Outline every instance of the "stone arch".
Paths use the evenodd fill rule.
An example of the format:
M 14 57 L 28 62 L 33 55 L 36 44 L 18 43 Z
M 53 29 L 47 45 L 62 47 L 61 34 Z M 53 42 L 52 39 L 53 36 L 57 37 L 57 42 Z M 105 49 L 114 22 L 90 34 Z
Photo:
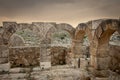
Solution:
M 17 46 L 24 46 L 25 45 L 25 41 L 24 40 L 22 36 L 21 38 L 21 36 L 17 34 L 13 34 L 10 39 L 9 44 L 10 47 Z
M 80 42 L 83 38 L 84 37 L 87 26 L 85 23 L 83 23 L 79 24 L 76 28 L 75 37 L 76 40 L 80 40 Z
M 71 37 L 74 38 L 75 31 L 75 27 L 74 29 L 70 24 L 63 23 L 59 23 L 61 24 L 57 24 L 56 27 L 57 30 L 64 30 L 68 32 L 69 34 L 70 32 Z
M 47 32 L 45 36 L 47 37 L 45 38 L 51 39 L 51 37 L 55 32 L 62 31 L 62 30 L 68 32 L 70 35 L 72 40 L 73 39 L 74 39 L 75 30 L 76 29 L 71 26 L 71 25 L 64 23 L 60 23 L 62 24 L 56 24 L 56 26 L 50 28 Z
M 88 38 L 91 43 L 92 37 L 91 30 L 89 28 L 87 23 L 81 23 L 77 25 L 79 26 L 76 27 L 76 29 L 75 35 L 73 41 L 72 45 L 73 43 L 72 48 L 74 50 L 72 50 L 74 54 L 74 57 L 79 61 L 75 62 L 79 64 L 80 65 L 75 64 L 79 67 L 80 66 L 82 66 L 82 64 L 78 62 L 81 62 L 81 60 L 84 60 L 85 58 L 84 54 L 85 56 L 85 52 L 83 48 L 83 40 L 85 35 L 87 35 Z M 85 69 L 86 64 L 84 67 Z M 87 49 L 87 48 L 86 47 L 86 49 Z M 80 61 L 79 60 L 80 58 Z
M 115 19 L 105 19 L 107 20 L 103 20 L 96 29 L 94 35 L 92 43 L 92 53 L 91 53 L 93 57 L 93 60 L 91 60 L 91 65 L 97 72 L 98 70 L 98 74 L 94 75 L 98 77 L 99 76 L 104 77 L 108 77 L 109 75 L 107 73 L 109 71 L 107 71 L 109 68 L 110 57 L 109 54 L 109 44 L 110 36 L 116 31 L 120 32 L 119 31 L 120 24 L 119 26 L 120 23 L 119 20 Z M 102 73 L 104 70 L 104 74 L 105 72 L 106 74 L 103 75 Z
M 97 28 L 95 32 L 94 40 L 97 39 L 100 45 L 101 44 L 102 45 L 104 43 L 108 42 L 111 35 L 116 31 L 120 32 L 119 25 L 120 27 L 120 23 L 119 20 L 115 19 L 106 19 L 108 20 L 104 20 Z M 104 39 L 104 40 L 103 41 L 103 39 Z
M 86 23 L 81 23 L 76 27 L 75 38 L 77 40 L 82 40 L 85 34 L 87 35 L 89 40 L 91 41 L 92 39 L 91 29 L 90 29 L 88 24 Z

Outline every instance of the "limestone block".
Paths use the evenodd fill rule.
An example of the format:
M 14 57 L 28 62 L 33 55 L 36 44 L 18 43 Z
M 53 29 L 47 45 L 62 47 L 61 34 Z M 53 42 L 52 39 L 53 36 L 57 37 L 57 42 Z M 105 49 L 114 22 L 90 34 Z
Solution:
M 6 50 L 2 51 L 1 57 L 8 57 L 9 51 L 7 48 Z
M 98 77 L 94 80 L 110 80 L 107 78 L 98 78 Z
M 13 74 L 9 74 L 10 78 L 14 79 L 18 80 L 16 79 L 21 79 L 28 78 L 29 74 L 25 73 L 17 73 Z
M 0 64 L 7 63 L 8 62 L 8 58 L 0 58 Z
M 80 58 L 80 69 L 85 69 L 86 70 L 88 66 L 88 60 L 83 58 Z
M 10 63 L 5 63 L 7 64 L 0 64 L 0 72 L 8 72 L 10 68 Z
M 39 66 L 40 52 L 40 48 L 35 46 L 36 47 L 32 46 L 34 47 L 26 47 L 28 46 L 24 47 L 26 46 L 22 47 L 24 46 L 20 46 L 18 47 L 10 47 L 9 50 L 9 60 L 12 68 L 13 67 L 24 67 L 35 66 Z
M 0 74 L 0 80 L 11 80 L 9 78 L 9 74 Z
M 80 67 L 80 62 L 78 62 L 79 58 L 74 58 L 72 61 L 72 66 L 76 68 L 79 68 L 81 68 L 77 66 L 79 65 Z
M 92 56 L 96 56 L 96 54 L 97 48 L 93 47 L 91 45 L 90 49 L 90 53 Z M 94 46 L 94 44 L 90 44 L 93 45 Z
M 51 62 L 40 62 L 40 65 L 41 69 L 47 69 L 51 68 Z
M 31 70 L 34 71 L 40 71 L 41 70 L 40 65 L 39 67 L 35 67 Z
M 107 70 L 98 70 L 92 69 L 90 70 L 92 74 L 93 75 L 97 77 L 108 77 L 109 75 L 109 71 Z
M 96 56 L 91 55 L 90 58 L 90 66 L 95 67 L 93 68 L 97 67 L 97 61 Z
M 99 49 L 98 47 L 98 52 L 95 54 L 99 57 L 108 57 L 109 55 L 109 50 L 106 46 L 106 48 L 104 47 Z
M 90 46 L 90 54 L 94 56 L 96 56 L 96 52 L 98 48 L 97 49 L 98 45 L 98 42 L 96 41 L 92 41 L 91 45 Z
M 1 45 L 0 46 L 0 56 L 1 58 L 6 57 L 8 57 L 9 52 L 8 47 L 9 46 Z
M 11 73 L 24 73 L 32 71 L 30 69 L 30 68 L 12 68 L 8 71 Z

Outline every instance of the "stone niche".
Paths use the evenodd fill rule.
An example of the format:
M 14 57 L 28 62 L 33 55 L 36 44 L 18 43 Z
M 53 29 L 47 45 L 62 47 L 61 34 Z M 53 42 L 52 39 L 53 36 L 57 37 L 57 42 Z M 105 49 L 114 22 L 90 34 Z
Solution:
M 39 66 L 40 58 L 40 48 L 38 47 L 28 47 L 21 46 L 17 47 L 10 47 L 9 50 L 9 59 L 11 67 L 26 67 L 35 66 Z

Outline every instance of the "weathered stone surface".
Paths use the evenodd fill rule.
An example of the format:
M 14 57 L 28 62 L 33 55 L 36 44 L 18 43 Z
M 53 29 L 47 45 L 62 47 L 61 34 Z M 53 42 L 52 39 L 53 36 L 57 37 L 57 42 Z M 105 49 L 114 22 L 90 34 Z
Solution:
M 104 58 L 97 58 L 96 61 L 97 59 L 97 63 L 96 66 L 97 64 L 96 69 L 103 70 L 110 68 L 109 67 L 110 57 L 106 57 Z
M 4 64 L 0 64 L 0 73 L 4 72 L 8 72 L 10 68 L 10 63 L 6 63 Z
M 31 69 L 29 68 L 12 68 L 8 71 L 11 73 L 26 73 L 31 71 Z
M 109 55 L 109 47 L 107 46 L 102 46 L 102 48 L 100 47 L 99 46 L 98 51 L 96 55 L 98 57 L 108 57 Z M 106 47 L 106 48 L 105 49 L 105 47 Z
M 3 58 L 7 58 L 9 53 L 8 46 L 4 45 L 0 45 L 0 57 Z
M 47 41 L 46 39 L 42 41 L 40 47 L 40 61 L 43 62 L 47 62 L 51 61 L 51 57 L 50 54 L 51 56 L 50 51 L 50 45 L 49 47 L 50 42 L 47 38 Z
M 51 62 L 40 62 L 40 68 L 43 69 L 50 69 L 51 67 Z
M 9 48 L 9 60 L 12 68 L 13 67 L 25 67 L 34 66 L 38 66 L 39 64 L 40 52 L 40 48 L 38 47 L 24 47 L 20 46 L 22 47 L 13 47 Z
M 88 72 L 83 70 L 80 74 L 80 79 L 78 80 L 90 80 L 90 76 L 89 76 Z
M 36 71 L 37 72 L 38 70 L 38 73 L 41 69 L 39 65 L 38 67 L 34 67 L 32 70 L 33 72 Z
M 11 36 L 9 43 L 9 46 L 24 46 L 25 45 L 25 41 L 24 40 L 20 35 L 14 34 Z
M 120 51 L 120 46 L 117 46 L 113 45 L 115 46 L 111 45 L 110 48 L 110 49 L 109 53 L 111 58 L 109 64 L 110 71 L 111 69 L 112 71 L 117 73 L 120 74 L 120 53 L 119 55 Z
M 109 74 L 110 72 L 109 80 L 119 80 L 120 79 L 120 75 L 118 73 L 110 71 Z
M 90 57 L 90 66 L 94 68 L 97 68 L 97 57 L 92 55 Z
M 69 32 L 72 38 L 74 37 L 75 30 L 76 29 L 71 26 L 71 25 L 64 23 L 60 23 L 62 24 L 57 24 L 56 27 L 58 30 L 64 30 L 68 32 L 68 34 Z
M 7 63 L 8 62 L 8 58 L 0 58 L 0 64 Z
M 61 65 L 66 64 L 67 49 L 66 51 L 67 48 L 61 47 L 51 47 L 51 64 L 54 65 Z
M 78 41 L 78 42 L 74 40 L 72 43 L 73 48 L 72 46 L 74 52 L 73 53 L 76 58 L 80 58 L 84 57 L 84 53 L 82 45 L 82 43 Z
M 13 74 L 9 74 L 9 77 L 13 79 L 21 79 L 28 78 L 29 74 L 25 73 L 17 73 Z
M 94 80 L 110 80 L 107 78 L 97 78 Z
M 23 80 L 29 78 L 27 79 L 36 80 L 90 80 L 87 73 L 90 73 L 88 72 L 81 74 L 79 73 L 85 71 L 80 71 L 83 69 L 73 69 L 73 67 L 60 67 L 58 70 L 58 67 L 42 70 L 38 67 L 40 62 L 40 57 L 42 62 L 46 61 L 45 62 L 49 61 L 50 65 L 50 62 L 60 63 L 60 64 L 65 62 L 67 63 L 71 63 L 70 60 L 77 66 L 81 66 L 81 68 L 86 69 L 87 65 L 87 61 L 83 59 L 78 60 L 80 59 L 78 58 L 84 58 L 84 53 L 82 43 L 84 37 L 86 33 L 89 38 L 90 42 L 91 67 L 94 69 L 90 71 L 92 76 L 94 77 L 94 80 L 119 80 L 120 78 L 120 57 L 119 52 L 120 54 L 120 48 L 114 46 L 109 48 L 109 44 L 108 46 L 109 40 L 111 35 L 116 31 L 120 32 L 119 27 L 120 22 L 116 19 L 108 19 L 104 20 L 100 19 L 102 20 L 89 21 L 91 22 L 80 24 L 78 28 L 74 29 L 71 25 L 67 24 L 46 23 L 40 22 L 29 24 L 24 24 L 22 23 L 18 24 L 14 22 L 4 22 L 3 27 L 0 32 L 0 64 L 0 72 L 2 75 L 0 74 L 0 79 L 3 80 Z M 33 49 L 33 47 L 18 47 L 10 48 L 10 52 L 8 49 L 8 46 L 10 38 L 15 31 L 17 26 L 17 30 L 28 29 L 39 35 L 41 41 L 45 42 L 44 45 L 41 45 L 41 52 L 39 47 L 39 50 L 38 47 Z M 68 32 L 72 37 L 73 42 L 72 43 L 72 53 L 76 54 L 71 58 L 70 59 L 67 53 L 67 51 L 65 52 L 59 48 L 50 52 L 50 45 L 46 46 L 47 44 L 51 44 L 51 42 L 49 39 L 49 43 L 46 43 L 46 40 L 51 38 L 48 34 L 49 38 L 46 38 L 47 34 L 54 32 L 54 30 L 64 30 Z M 9 58 L 11 65 L 11 67 L 18 67 L 16 66 L 25 67 L 30 67 L 30 69 L 24 69 L 18 68 L 10 69 L 10 65 L 2 64 L 7 62 L 7 57 L 8 58 Z M 114 73 L 112 73 L 108 71 L 109 69 L 113 72 Z M 46 62 L 45 65 L 49 66 Z M 10 53 L 9 57 L 8 57 L 9 51 Z M 54 56 L 51 56 L 53 52 Z M 36 67 L 32 68 L 34 67 L 32 66 L 38 66 Z M 41 54 L 43 55 L 41 57 L 40 53 Z M 10 72 L 10 74 L 7 73 Z M 51 30 L 54 29 L 53 31 Z
M 88 66 L 88 60 L 84 58 L 80 58 L 80 69 L 85 70 L 87 70 Z
M 109 75 L 109 71 L 107 70 L 99 70 L 91 69 L 92 76 L 93 75 L 97 77 L 108 77 Z
M 37 27 L 38 33 L 39 34 L 41 39 L 40 40 L 44 39 L 46 36 L 46 35 L 50 28 L 57 26 L 56 25 L 56 23 L 52 23 L 52 22 L 49 23 L 45 22 L 47 23 L 41 22 L 33 22 L 32 25 L 36 27 Z
M 16 28 L 17 24 L 16 22 L 3 22 L 3 25 L 4 31 L 2 35 L 3 44 L 6 45 L 10 44 L 9 43 L 9 40 L 12 35 L 12 34 L 16 32 Z
M 9 75 L 10 74 L 0 74 L 0 80 L 10 80 Z

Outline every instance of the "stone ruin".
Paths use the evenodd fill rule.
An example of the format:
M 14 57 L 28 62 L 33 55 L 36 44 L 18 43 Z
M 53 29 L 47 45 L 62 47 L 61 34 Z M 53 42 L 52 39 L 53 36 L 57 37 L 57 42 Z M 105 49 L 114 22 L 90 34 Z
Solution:
M 1 27 L 0 28 L 0 79 L 3 80 L 119 80 L 120 78 L 120 39 L 119 39 L 118 40 L 117 44 L 114 44 L 110 42 L 115 39 L 117 38 L 111 39 L 111 36 L 117 35 L 120 38 L 120 24 L 120 20 L 116 19 L 100 19 L 98 20 L 89 21 L 85 23 L 81 23 L 75 28 L 68 24 L 64 23 L 57 24 L 55 23 L 34 22 L 31 24 L 24 23 L 8 22 L 3 22 L 3 26 Z M 52 37 L 55 32 L 62 31 L 60 30 L 66 31 L 70 34 L 71 38 L 71 43 L 70 47 L 67 47 L 63 45 L 62 46 L 58 45 L 52 45 L 51 40 Z M 83 43 L 86 35 L 88 37 L 89 43 L 86 48 Z M 27 30 L 31 31 L 27 34 L 29 37 L 23 36 L 21 36 L 15 33 L 18 33 L 22 35 L 27 31 L 26 30 Z M 32 40 L 37 42 L 34 45 L 32 41 L 30 41 L 29 38 L 30 37 L 33 37 Z

